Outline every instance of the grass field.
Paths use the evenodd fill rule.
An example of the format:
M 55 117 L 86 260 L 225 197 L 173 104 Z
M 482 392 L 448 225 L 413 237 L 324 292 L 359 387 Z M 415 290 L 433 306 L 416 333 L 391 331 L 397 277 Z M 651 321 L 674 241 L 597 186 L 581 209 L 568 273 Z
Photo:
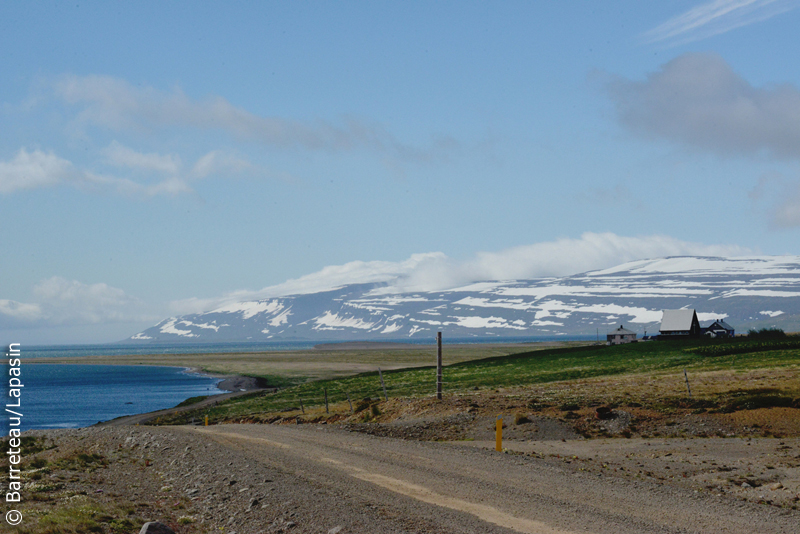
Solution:
M 125 355 L 121 356 L 96 356 L 73 358 L 38 358 L 27 363 L 142 365 L 156 365 L 194 368 L 213 375 L 239 375 L 265 378 L 276 386 L 282 387 L 312 380 L 336 378 L 370 371 L 400 369 L 434 364 L 436 359 L 436 347 L 433 339 L 430 345 L 408 345 L 402 348 L 381 349 L 378 345 L 367 348 L 323 349 L 238 353 Z M 546 343 L 531 344 L 491 344 L 445 345 L 445 360 L 449 364 L 490 357 L 530 351 L 534 348 L 545 348 L 551 345 Z M 585 345 L 585 342 L 559 342 L 559 346 Z M 357 344 L 343 345 L 343 347 L 352 347 Z
M 791 405 L 800 399 L 800 349 L 754 345 L 748 348 L 747 342 L 729 342 L 725 345 L 731 350 L 715 352 L 720 356 L 707 356 L 705 348 L 720 345 L 704 341 L 663 341 L 614 346 L 579 346 L 529 351 L 455 363 L 444 367 L 443 391 L 448 395 L 503 388 L 510 395 L 531 395 L 531 403 L 646 403 L 662 410 L 674 405 L 692 405 L 700 409 L 723 409 L 750 404 Z M 378 372 L 368 372 L 351 376 L 306 382 L 269 394 L 258 394 L 223 402 L 202 412 L 213 420 L 230 420 L 277 412 L 290 412 L 324 406 L 325 394 L 336 409 L 349 411 L 350 402 L 357 405 L 365 399 L 382 398 L 384 394 Z M 435 393 L 435 367 L 428 366 L 407 369 L 385 370 L 382 375 L 388 397 L 429 397 Z M 190 413 L 159 423 L 182 423 L 201 414 Z M 685 385 L 684 368 L 694 386 L 691 399 Z

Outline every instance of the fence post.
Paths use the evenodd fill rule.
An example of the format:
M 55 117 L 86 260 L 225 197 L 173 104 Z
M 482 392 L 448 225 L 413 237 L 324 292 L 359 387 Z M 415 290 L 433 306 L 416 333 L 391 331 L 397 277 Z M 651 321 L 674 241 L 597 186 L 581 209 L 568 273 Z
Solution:
M 437 399 L 440 400 L 442 399 L 442 333 L 438 331 L 437 336 Z
M 688 375 L 686 371 L 686 369 L 684 369 L 684 373 L 685 377 L 686 385 L 688 393 L 690 400 L 692 397 L 692 396 L 688 379 Z
M 388 397 L 384 381 L 380 367 L 378 368 L 380 380 L 384 395 L 385 400 L 388 401 Z
M 347 399 L 350 406 L 351 414 L 355 413 L 354 412 L 353 407 L 349 394 L 349 392 L 346 392 Z
M 301 411 L 304 415 L 305 414 L 304 407 L 302 399 L 298 397 L 299 403 L 300 403 Z
M 327 390 L 325 387 L 324 392 L 325 398 L 326 414 L 330 413 L 329 412 L 329 410 L 328 397 Z

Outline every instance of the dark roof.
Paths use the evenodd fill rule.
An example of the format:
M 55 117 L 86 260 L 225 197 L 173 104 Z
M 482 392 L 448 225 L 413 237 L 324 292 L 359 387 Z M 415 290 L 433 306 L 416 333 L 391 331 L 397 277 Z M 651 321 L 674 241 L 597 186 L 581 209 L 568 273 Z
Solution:
M 636 335 L 636 333 L 632 331 L 625 329 L 621 324 L 620 327 L 609 333 L 609 335 Z
M 707 328 L 712 328 L 715 324 L 718 325 L 724 329 L 730 331 L 734 331 L 734 328 L 721 319 L 715 321 Z

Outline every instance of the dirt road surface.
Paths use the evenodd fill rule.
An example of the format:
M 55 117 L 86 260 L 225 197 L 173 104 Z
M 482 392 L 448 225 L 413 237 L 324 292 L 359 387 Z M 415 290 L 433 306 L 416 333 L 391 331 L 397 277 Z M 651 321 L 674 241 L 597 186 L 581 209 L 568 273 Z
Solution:
M 259 465 L 303 487 L 313 487 L 320 491 L 313 503 L 300 504 L 294 522 L 299 531 L 303 524 L 303 510 L 341 508 L 341 532 L 367 532 L 360 529 L 347 529 L 350 503 L 357 502 L 373 510 L 381 522 L 371 525 L 369 532 L 380 532 L 569 533 L 584 532 L 617 534 L 636 533 L 800 533 L 800 512 L 750 503 L 641 480 L 633 480 L 571 470 L 540 458 L 508 455 L 488 450 L 443 443 L 411 441 L 371 436 L 325 425 L 220 425 L 208 427 L 185 427 L 163 431 L 210 440 L 230 454 L 249 458 L 248 466 Z M 408 518 L 413 518 L 417 527 L 409 527 Z

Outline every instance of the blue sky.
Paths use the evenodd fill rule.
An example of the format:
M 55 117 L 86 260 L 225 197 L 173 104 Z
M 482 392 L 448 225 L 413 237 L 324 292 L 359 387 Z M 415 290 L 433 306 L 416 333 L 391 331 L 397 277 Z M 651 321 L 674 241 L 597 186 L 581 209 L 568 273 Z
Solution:
M 796 254 L 800 221 L 800 75 L 796 51 L 800 1 L 720 0 L 709 2 L 252 2 L 0 3 L 0 248 L 0 331 L 14 343 L 114 342 L 172 315 L 209 309 L 227 300 L 303 291 L 360 280 L 400 281 L 397 286 L 427 289 L 490 278 L 566 275 L 640 258 L 680 254 Z

